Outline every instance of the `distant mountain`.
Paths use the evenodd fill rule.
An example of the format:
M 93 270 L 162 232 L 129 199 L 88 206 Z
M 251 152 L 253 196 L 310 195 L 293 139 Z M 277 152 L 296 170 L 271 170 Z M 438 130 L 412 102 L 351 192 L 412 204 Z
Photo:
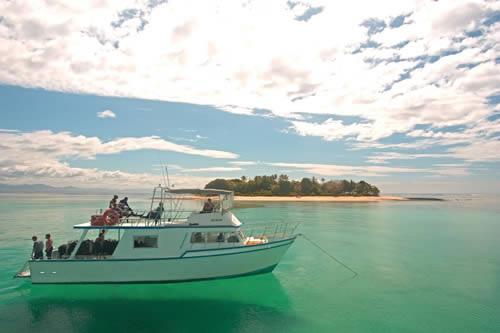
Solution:
M 143 194 L 149 192 L 144 190 L 117 190 L 113 192 L 113 190 L 106 189 L 92 188 L 80 188 L 71 186 L 65 187 L 55 187 L 43 184 L 19 184 L 21 185 L 1 184 L 0 182 L 0 193 L 34 193 L 57 194 L 76 194 L 83 195 L 81 194 L 112 195 L 116 193 L 114 192 L 121 193 L 125 192 L 128 193 L 132 193 L 136 194 L 139 193 Z

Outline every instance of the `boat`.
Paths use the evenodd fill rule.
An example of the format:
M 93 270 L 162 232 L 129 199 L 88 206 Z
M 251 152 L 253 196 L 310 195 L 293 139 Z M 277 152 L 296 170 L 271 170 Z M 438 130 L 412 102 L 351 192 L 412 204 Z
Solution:
M 232 191 L 213 189 L 171 189 L 165 186 L 159 185 L 154 188 L 149 211 L 141 214 L 124 211 L 114 208 L 92 215 L 89 222 L 74 225 L 75 229 L 81 232 L 79 239 L 60 246 L 54 251 L 51 259 L 30 259 L 15 276 L 21 278 L 30 278 L 33 284 L 96 283 L 170 283 L 238 277 L 272 272 L 297 236 L 295 232 L 298 224 L 289 222 L 275 223 L 251 223 L 243 225 L 231 211 L 234 195 Z M 209 199 L 211 203 L 208 208 L 204 207 L 200 209 L 201 202 Z M 105 236 L 105 240 L 92 240 L 97 234 Z

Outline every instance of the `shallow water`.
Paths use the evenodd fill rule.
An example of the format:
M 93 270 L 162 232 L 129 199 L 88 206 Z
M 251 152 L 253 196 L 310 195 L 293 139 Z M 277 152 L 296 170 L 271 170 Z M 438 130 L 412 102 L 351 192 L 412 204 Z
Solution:
M 53 233 L 55 245 L 78 236 L 70 227 L 74 224 L 83 222 L 98 208 L 104 206 L 109 198 L 86 196 L 0 195 L 0 332 L 108 332 L 112 331 L 141 332 L 184 332 L 188 331 L 241 332 L 500 332 L 500 201 L 498 197 L 456 196 L 445 202 L 319 203 L 275 203 L 239 208 L 234 211 L 244 223 L 258 222 L 301 221 L 299 230 L 359 273 L 353 280 L 350 272 L 329 258 L 301 237 L 296 241 L 272 274 L 224 280 L 171 284 L 99 285 L 32 285 L 27 281 L 12 279 L 12 275 L 20 268 L 30 254 L 32 234 Z M 130 198 L 131 206 L 145 208 L 146 201 Z

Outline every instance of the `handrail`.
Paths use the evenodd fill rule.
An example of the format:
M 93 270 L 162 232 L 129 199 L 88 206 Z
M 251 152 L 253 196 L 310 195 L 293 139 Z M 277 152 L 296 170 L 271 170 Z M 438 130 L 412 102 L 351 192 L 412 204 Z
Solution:
M 258 224 L 245 225 L 241 228 L 245 236 L 249 238 L 256 237 L 262 239 L 266 239 L 270 241 L 280 239 L 287 238 L 294 235 L 296 230 L 300 223 L 290 222 L 283 222 L 279 223 L 268 223 L 261 226 Z

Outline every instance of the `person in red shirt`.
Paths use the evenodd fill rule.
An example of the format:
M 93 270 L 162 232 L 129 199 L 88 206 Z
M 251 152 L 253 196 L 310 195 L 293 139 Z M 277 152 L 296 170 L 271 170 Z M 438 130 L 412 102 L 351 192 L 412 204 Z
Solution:
M 45 245 L 45 250 L 47 259 L 51 259 L 53 250 L 53 242 L 50 234 L 46 234 L 45 236 L 46 240 Z

